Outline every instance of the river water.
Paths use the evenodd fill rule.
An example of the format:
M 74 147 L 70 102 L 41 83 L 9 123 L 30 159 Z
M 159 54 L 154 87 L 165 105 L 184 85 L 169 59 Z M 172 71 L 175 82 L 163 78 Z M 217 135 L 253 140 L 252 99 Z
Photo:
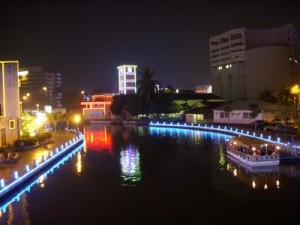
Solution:
M 228 158 L 226 152 L 226 141 L 230 136 L 214 133 L 177 129 L 124 126 L 91 125 L 84 127 L 85 140 L 84 147 L 76 151 L 53 171 L 38 178 L 38 182 L 29 189 L 18 196 L 17 200 L 1 208 L 0 217 L 0 224 L 35 224 L 39 225 L 54 224 L 90 224 L 117 225 L 128 224 L 132 225 L 215 224 L 291 224 L 299 219 L 300 205 L 300 163 L 284 163 L 277 167 L 254 171 L 250 168 L 246 168 Z

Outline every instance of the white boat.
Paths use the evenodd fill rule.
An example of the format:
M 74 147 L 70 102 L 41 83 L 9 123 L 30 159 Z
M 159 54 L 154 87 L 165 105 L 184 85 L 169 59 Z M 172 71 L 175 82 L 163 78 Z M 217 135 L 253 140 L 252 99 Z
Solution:
M 279 155 L 280 146 L 275 145 L 275 144 L 258 139 L 248 137 L 244 136 L 236 136 L 238 137 L 231 138 L 228 143 L 227 148 L 227 154 L 233 157 L 243 163 L 249 166 L 255 167 L 274 166 L 279 165 L 280 158 Z

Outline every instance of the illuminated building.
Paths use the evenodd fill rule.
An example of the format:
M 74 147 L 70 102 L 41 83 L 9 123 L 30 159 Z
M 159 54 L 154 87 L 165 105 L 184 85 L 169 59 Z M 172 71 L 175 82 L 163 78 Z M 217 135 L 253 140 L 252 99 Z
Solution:
M 100 94 L 98 95 L 93 95 L 91 101 L 85 101 L 80 103 L 83 107 L 83 118 L 85 121 L 98 120 L 102 120 L 111 119 L 112 116 L 110 108 L 112 101 L 113 94 Z
M 237 28 L 215 36 L 210 38 L 210 62 L 212 81 L 212 90 L 214 94 L 228 100 L 247 99 L 258 99 L 260 94 L 266 89 L 271 90 L 276 94 L 287 87 L 291 87 L 294 84 L 299 83 L 300 79 L 300 69 L 299 65 L 300 55 L 300 37 L 298 32 L 291 23 L 284 26 L 268 29 L 257 30 L 245 28 Z
M 58 109 L 62 108 L 62 100 L 63 96 L 62 89 L 62 76 L 60 73 L 48 72 L 44 72 L 42 67 L 27 67 L 29 68 L 24 68 L 20 71 L 19 78 L 21 83 L 20 92 L 20 97 L 24 96 L 28 93 L 30 93 L 30 96 L 28 100 L 25 109 L 23 106 L 23 110 L 32 110 L 36 108 L 36 104 L 39 104 L 40 109 L 45 109 L 45 106 L 50 105 L 53 109 L 58 108 Z M 21 73 L 25 71 L 28 73 Z
M 19 66 L 19 61 L 0 61 L 0 68 L 1 66 L 0 75 L 0 85 L 1 83 L 0 92 L 0 130 L 1 134 L 0 139 L 0 147 L 4 147 L 10 144 L 12 146 L 15 140 L 19 138 L 19 128 L 20 113 L 19 90 L 18 74 Z
M 117 67 L 118 71 L 119 87 L 119 93 L 122 94 L 129 94 L 136 93 L 137 89 L 136 86 L 136 74 L 137 66 L 135 65 L 121 65 Z

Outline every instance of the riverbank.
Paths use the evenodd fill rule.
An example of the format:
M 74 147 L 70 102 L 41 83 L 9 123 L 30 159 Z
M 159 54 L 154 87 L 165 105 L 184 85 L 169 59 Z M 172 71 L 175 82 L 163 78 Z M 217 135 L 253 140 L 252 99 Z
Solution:
M 72 133 L 63 131 L 53 131 L 51 132 L 52 136 L 52 140 L 51 143 L 41 145 L 34 148 L 24 149 L 25 150 L 17 149 L 16 148 L 15 152 L 19 153 L 19 159 L 16 161 L 12 163 L 8 164 L 0 164 L 0 179 L 5 179 L 3 180 L 7 181 L 13 178 L 13 173 L 14 171 L 23 170 L 27 164 L 33 164 L 34 160 L 38 160 L 39 161 L 41 160 L 43 155 L 48 155 L 50 150 L 54 149 L 69 141 L 75 137 L 76 135 Z

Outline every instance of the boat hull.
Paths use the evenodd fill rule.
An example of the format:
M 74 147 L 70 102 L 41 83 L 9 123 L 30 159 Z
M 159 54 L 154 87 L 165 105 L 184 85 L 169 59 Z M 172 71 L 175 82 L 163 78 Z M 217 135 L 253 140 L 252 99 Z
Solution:
M 249 166 L 255 167 L 274 166 L 279 165 L 279 155 L 274 155 L 256 156 L 248 155 L 230 148 L 229 146 L 227 149 L 227 154 L 228 154 L 241 162 Z

